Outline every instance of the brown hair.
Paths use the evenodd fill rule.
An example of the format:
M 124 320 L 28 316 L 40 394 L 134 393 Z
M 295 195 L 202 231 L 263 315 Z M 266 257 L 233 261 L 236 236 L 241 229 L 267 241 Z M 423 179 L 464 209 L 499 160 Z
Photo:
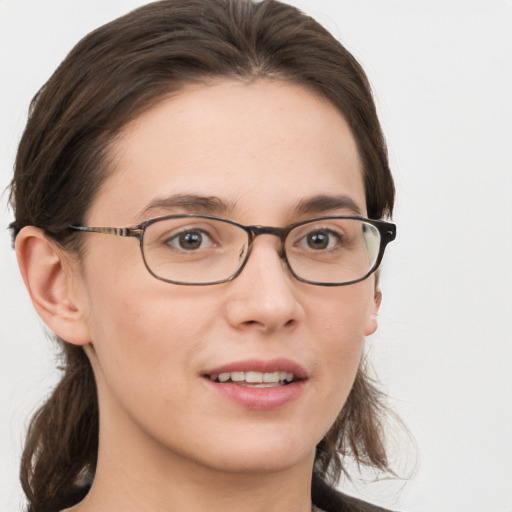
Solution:
M 261 77 L 290 81 L 308 88 L 324 97 L 337 107 L 349 124 L 356 140 L 363 165 L 368 216 L 376 219 L 391 215 L 394 198 L 394 187 L 388 164 L 386 149 L 367 78 L 354 57 L 319 24 L 293 7 L 271 0 L 256 3 L 249 0 L 165 0 L 144 6 L 92 32 L 79 42 L 32 101 L 27 125 L 19 146 L 11 188 L 11 200 L 16 218 L 11 225 L 14 237 L 26 224 L 38 226 L 70 250 L 79 250 L 76 239 L 66 228 L 71 224 L 81 224 L 98 190 L 111 171 L 108 148 L 126 124 L 165 96 L 191 83 L 202 83 L 221 78 L 251 80 Z M 82 349 L 59 340 L 62 346 L 64 376 L 52 395 L 32 419 L 22 460 L 21 481 L 33 512 L 43 511 L 50 501 L 68 491 L 75 484 L 94 475 L 98 444 L 98 411 L 95 385 L 91 367 Z M 349 397 L 336 422 L 317 448 L 315 473 L 325 479 L 336 480 L 343 469 L 342 456 L 352 455 L 358 463 L 388 470 L 380 422 L 383 409 L 379 392 L 361 365 Z

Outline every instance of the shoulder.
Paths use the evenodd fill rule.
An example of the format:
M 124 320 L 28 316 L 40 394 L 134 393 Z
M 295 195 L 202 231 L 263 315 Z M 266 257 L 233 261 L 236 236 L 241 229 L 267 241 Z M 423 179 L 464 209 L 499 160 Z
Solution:
M 390 511 L 372 504 L 347 495 L 335 490 L 319 478 L 313 477 L 312 500 L 315 505 L 326 512 L 390 512 Z

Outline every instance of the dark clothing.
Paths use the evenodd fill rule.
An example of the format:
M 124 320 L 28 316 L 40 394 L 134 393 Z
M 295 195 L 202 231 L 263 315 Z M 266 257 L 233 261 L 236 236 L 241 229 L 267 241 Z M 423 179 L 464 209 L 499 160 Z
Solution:
M 74 487 L 68 492 L 63 495 L 57 497 L 50 505 L 46 507 L 44 512 L 59 512 L 64 509 L 68 508 L 78 503 L 84 499 L 87 494 L 89 490 L 90 486 L 85 486 L 81 487 Z
M 312 488 L 312 500 L 313 504 L 326 512 L 390 512 L 390 511 L 339 492 L 334 489 L 318 478 L 313 477 Z
M 313 504 L 326 512 L 390 512 L 390 511 L 338 492 L 318 478 L 314 478 L 312 488 L 312 500 Z M 56 500 L 47 508 L 46 512 L 58 512 L 75 504 L 82 500 L 88 492 L 89 487 L 76 487 L 60 499 Z

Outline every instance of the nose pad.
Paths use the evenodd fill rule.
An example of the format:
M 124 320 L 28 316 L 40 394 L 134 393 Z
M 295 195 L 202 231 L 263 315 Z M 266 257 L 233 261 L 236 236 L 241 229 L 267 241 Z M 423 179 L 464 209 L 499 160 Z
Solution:
M 290 328 L 298 323 L 303 317 L 303 309 L 297 297 L 297 282 L 291 273 L 286 262 L 282 245 L 277 240 L 273 242 L 271 237 L 264 236 L 255 241 L 252 247 L 247 261 L 240 275 L 230 283 L 231 293 L 226 308 L 227 321 L 235 328 L 254 328 L 268 333 L 284 327 Z

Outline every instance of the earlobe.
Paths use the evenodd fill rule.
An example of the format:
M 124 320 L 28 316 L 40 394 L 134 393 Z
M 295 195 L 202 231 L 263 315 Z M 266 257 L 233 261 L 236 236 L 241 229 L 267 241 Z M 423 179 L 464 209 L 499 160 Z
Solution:
M 377 329 L 378 325 L 378 321 L 377 319 L 379 310 L 382 300 L 382 293 L 377 283 L 376 283 L 374 295 L 374 298 L 367 322 L 365 333 L 365 336 L 368 336 L 374 333 Z
M 22 277 L 36 311 L 47 326 L 60 338 L 74 344 L 84 345 L 90 342 L 88 328 L 84 318 L 84 312 L 79 302 L 72 292 L 74 273 L 69 263 L 65 258 L 65 252 L 40 229 L 33 226 L 27 226 L 20 231 L 16 238 L 15 249 Z

